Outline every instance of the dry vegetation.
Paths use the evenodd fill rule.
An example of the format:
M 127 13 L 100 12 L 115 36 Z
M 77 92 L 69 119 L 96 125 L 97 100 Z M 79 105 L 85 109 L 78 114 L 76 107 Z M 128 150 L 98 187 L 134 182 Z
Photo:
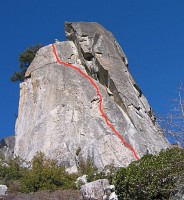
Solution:
M 47 200 L 80 200 L 80 192 L 77 190 L 58 190 L 50 192 L 48 191 L 41 191 L 33 193 L 26 194 L 20 193 L 14 194 L 10 194 L 1 198 L 0 199 L 3 200 L 42 200 L 40 199 Z

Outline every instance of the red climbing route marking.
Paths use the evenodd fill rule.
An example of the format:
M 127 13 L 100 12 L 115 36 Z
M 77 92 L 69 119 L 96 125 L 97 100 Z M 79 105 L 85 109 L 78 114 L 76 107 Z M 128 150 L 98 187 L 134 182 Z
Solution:
M 79 68 L 76 66 L 72 64 L 70 64 L 60 60 L 56 51 L 56 49 L 53 43 L 52 45 L 52 50 L 55 56 L 58 63 L 67 67 L 68 67 L 72 68 L 76 70 L 87 79 L 89 80 L 94 87 L 100 100 L 99 109 L 102 115 L 105 120 L 106 123 L 111 129 L 119 138 L 123 144 L 125 146 L 131 150 L 134 156 L 138 161 L 139 159 L 139 158 L 136 152 L 132 146 L 126 142 L 125 141 L 119 132 L 117 132 L 113 126 L 109 121 L 107 115 L 104 113 L 102 103 L 102 96 L 100 92 L 99 88 L 92 78 L 86 74 Z

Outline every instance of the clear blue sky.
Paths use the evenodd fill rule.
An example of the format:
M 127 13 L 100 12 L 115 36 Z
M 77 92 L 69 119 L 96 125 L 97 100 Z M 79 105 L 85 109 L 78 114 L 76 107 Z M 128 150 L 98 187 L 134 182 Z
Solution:
M 166 112 L 169 104 L 169 100 L 176 96 L 176 91 L 180 81 L 184 81 L 184 0 L 95 0 L 91 1 L 85 0 L 12 0 L 2 0 L 0 7 L 0 88 L 1 95 L 0 102 L 0 138 L 14 134 L 15 116 L 18 108 L 19 90 L 19 83 L 10 83 L 10 77 L 13 72 L 18 69 L 18 57 L 21 52 L 31 45 L 42 43 L 45 45 L 52 43 L 54 39 L 65 40 L 64 30 L 63 25 L 64 21 L 94 21 L 99 23 L 112 32 L 122 47 L 128 58 L 129 62 L 129 68 L 140 87 L 156 113 Z

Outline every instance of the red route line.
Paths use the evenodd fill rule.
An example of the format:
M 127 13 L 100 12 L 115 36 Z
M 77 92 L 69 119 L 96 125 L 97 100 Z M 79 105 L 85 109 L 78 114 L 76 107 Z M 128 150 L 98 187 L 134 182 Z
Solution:
M 70 64 L 60 60 L 56 51 L 56 49 L 53 43 L 52 46 L 52 50 L 55 56 L 58 63 L 67 67 L 70 67 L 76 70 L 87 79 L 89 80 L 94 87 L 100 99 L 99 109 L 102 115 L 105 120 L 106 123 L 111 129 L 119 138 L 123 144 L 125 146 L 131 150 L 133 154 L 137 161 L 138 160 L 140 159 L 137 154 L 133 147 L 129 144 L 126 142 L 125 141 L 122 136 L 121 136 L 119 132 L 117 132 L 113 126 L 109 121 L 108 118 L 104 112 L 102 108 L 103 107 L 102 104 L 102 96 L 99 89 L 97 85 L 93 80 L 91 77 L 86 74 L 79 68 L 72 64 Z

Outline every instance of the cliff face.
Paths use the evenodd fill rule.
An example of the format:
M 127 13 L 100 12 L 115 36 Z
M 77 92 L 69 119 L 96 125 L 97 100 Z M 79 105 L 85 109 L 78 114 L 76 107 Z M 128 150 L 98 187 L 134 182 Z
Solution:
M 52 44 L 40 49 L 35 58 L 29 67 L 26 73 L 27 78 L 20 86 L 19 114 L 16 123 L 16 131 L 15 154 L 27 160 L 31 160 L 35 153 L 41 151 L 75 171 L 79 159 L 86 159 L 89 157 L 93 159 L 96 166 L 100 168 L 112 163 L 116 166 L 126 166 L 135 159 L 130 149 L 126 147 L 112 130 L 106 123 L 99 109 L 100 99 L 90 81 L 85 78 L 76 70 L 58 63 L 52 49 Z M 128 70 L 128 62 L 124 53 L 112 34 L 96 23 L 74 22 L 76 23 L 65 23 L 65 30 L 68 41 L 55 43 L 55 47 L 60 60 L 74 65 L 90 76 L 99 88 L 103 99 L 103 109 L 113 127 L 120 133 L 125 141 L 132 146 L 140 157 L 146 153 L 155 153 L 170 146 L 163 135 L 157 123 L 152 109 Z

